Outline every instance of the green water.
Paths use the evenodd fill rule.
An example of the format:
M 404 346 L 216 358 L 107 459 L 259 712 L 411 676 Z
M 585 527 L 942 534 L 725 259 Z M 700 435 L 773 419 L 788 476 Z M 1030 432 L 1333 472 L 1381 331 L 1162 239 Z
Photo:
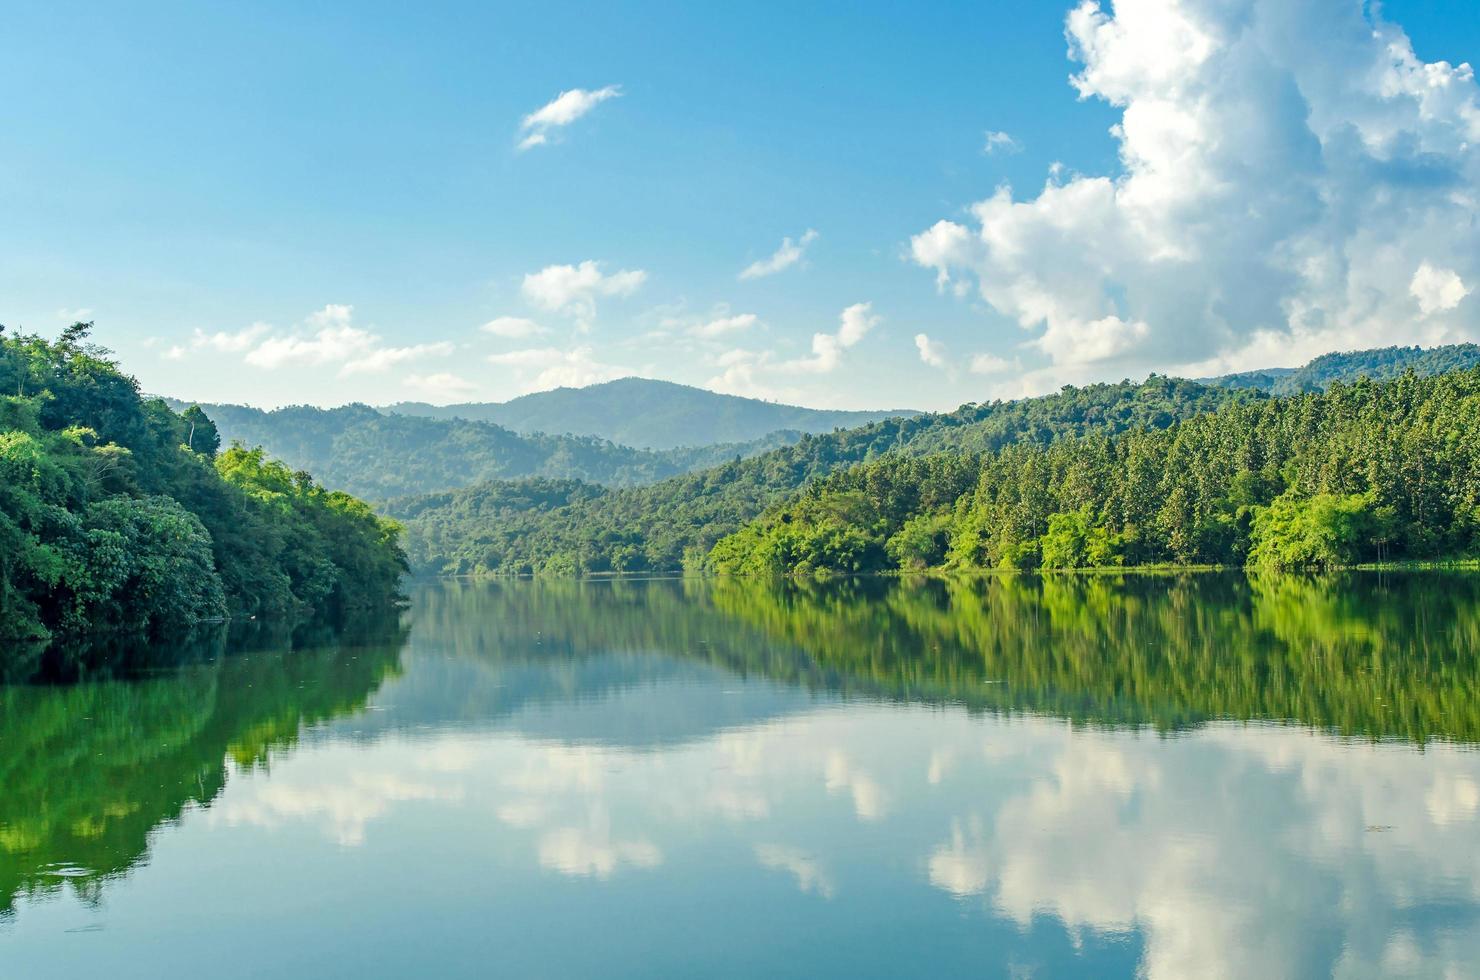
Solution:
M 0 977 L 827 976 L 1480 977 L 1480 574 L 1370 574 L 1323 577 L 1217 575 L 881 580 L 801 585 L 679 581 L 432 583 L 416 587 L 401 625 L 245 641 L 212 633 L 181 648 L 84 657 L 81 684 L 0 686 Z

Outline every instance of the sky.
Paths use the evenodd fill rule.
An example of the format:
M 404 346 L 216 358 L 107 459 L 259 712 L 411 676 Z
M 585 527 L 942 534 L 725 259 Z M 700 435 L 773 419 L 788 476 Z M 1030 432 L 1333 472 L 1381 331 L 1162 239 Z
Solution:
M 486 401 L 635 374 L 816 407 L 937 409 L 1162 371 L 1193 376 L 1297 363 L 1326 351 L 1480 337 L 1480 91 L 1469 65 L 1480 57 L 1480 16 L 1470 0 L 1155 0 L 944 3 L 139 3 L 7 0 L 0 36 L 0 324 L 48 335 L 81 318 L 152 394 L 259 405 Z

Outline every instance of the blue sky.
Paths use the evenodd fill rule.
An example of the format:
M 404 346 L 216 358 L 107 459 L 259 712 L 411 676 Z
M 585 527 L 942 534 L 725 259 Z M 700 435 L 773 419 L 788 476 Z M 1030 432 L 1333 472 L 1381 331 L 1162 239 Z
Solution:
M 1480 20 L 1470 2 L 1387 3 L 1378 12 L 1352 0 L 1141 0 L 1088 9 L 1066 3 L 890 4 L 86 4 L 10 2 L 0 52 L 0 323 L 49 334 L 81 314 L 151 392 L 252 404 L 500 400 L 532 389 L 634 373 L 820 406 L 931 408 L 1161 370 L 1212 370 L 1288 362 L 1334 347 L 1466 339 L 1476 332 L 1480 118 L 1474 79 L 1458 66 L 1480 55 Z M 565 125 L 522 124 L 563 92 L 610 90 Z M 740 277 L 790 238 L 802 257 L 769 275 Z

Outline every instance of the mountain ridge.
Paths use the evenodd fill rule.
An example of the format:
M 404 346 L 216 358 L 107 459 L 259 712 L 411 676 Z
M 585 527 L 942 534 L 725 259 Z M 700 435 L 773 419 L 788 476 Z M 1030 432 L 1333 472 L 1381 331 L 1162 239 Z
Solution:
M 909 417 L 922 413 L 911 409 L 851 410 L 817 409 L 716 392 L 674 382 L 633 376 L 578 388 L 564 387 L 520 396 L 503 402 L 469 402 L 438 406 L 423 402 L 401 402 L 377 408 L 383 413 L 432 418 L 492 422 L 522 435 L 545 434 L 595 436 L 623 446 L 653 450 L 749 442 L 782 430 L 816 434 L 839 428 L 852 428 L 889 417 Z

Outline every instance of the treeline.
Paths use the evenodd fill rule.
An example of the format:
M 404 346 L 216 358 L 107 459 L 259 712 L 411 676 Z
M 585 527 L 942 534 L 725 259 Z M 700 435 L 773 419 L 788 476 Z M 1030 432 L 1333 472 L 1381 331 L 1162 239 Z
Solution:
M 1088 432 L 1116 433 L 1136 429 L 1157 430 L 1229 403 L 1257 402 L 1260 392 L 1210 386 L 1190 381 L 1155 376 L 1142 383 L 1097 384 L 1035 399 L 966 405 L 953 412 L 888 419 L 858 428 L 802 438 L 797 444 L 643 487 L 609 490 L 568 481 L 500 482 L 431 496 L 392 501 L 386 509 L 405 523 L 413 568 L 423 572 L 486 575 L 545 573 L 569 575 L 614 572 L 669 571 L 702 565 L 712 547 L 797 489 L 846 465 L 940 451 L 983 453 L 1022 443 L 1042 445 Z
M 1386 383 L 1335 384 L 1326 393 L 1234 403 L 1165 428 L 1093 433 L 1054 442 L 1024 442 L 981 454 L 944 453 L 921 458 L 891 457 L 837 472 L 716 545 L 707 566 L 723 573 L 865 572 L 939 568 L 1053 568 L 1171 564 L 1336 565 L 1391 560 L 1475 557 L 1480 536 L 1480 370 L 1423 378 L 1410 374 Z
M 1211 383 L 1233 387 L 1254 388 L 1278 396 L 1324 391 L 1336 382 L 1354 381 L 1364 377 L 1375 381 L 1392 380 L 1409 371 L 1423 377 L 1470 369 L 1480 366 L 1480 346 L 1467 343 L 1429 348 L 1395 346 L 1351 352 L 1332 352 L 1317 357 L 1299 368 L 1257 370 L 1214 378 Z
M 222 452 L 214 423 L 197 407 L 176 414 L 163 401 L 142 399 L 136 380 L 122 373 L 106 350 L 87 341 L 92 324 L 78 323 L 53 342 L 32 335 L 0 333 L 0 641 L 12 642 L 102 630 L 137 631 L 155 635 L 194 623 L 229 616 L 301 616 L 315 611 L 338 616 L 383 605 L 394 596 L 405 565 L 397 524 L 377 517 L 364 503 L 344 493 L 325 491 L 307 473 L 295 472 L 257 451 L 235 447 Z
M 590 436 L 533 434 L 521 435 L 492 422 L 387 414 L 360 403 L 332 409 L 296 406 L 267 411 L 242 405 L 202 405 L 219 427 L 223 441 L 259 445 L 291 467 L 311 471 L 322 484 L 374 501 L 450 490 L 492 480 L 527 479 L 575 479 L 614 487 L 647 484 L 795 442 L 801 434 L 778 430 L 751 442 L 660 450 L 635 449 Z

